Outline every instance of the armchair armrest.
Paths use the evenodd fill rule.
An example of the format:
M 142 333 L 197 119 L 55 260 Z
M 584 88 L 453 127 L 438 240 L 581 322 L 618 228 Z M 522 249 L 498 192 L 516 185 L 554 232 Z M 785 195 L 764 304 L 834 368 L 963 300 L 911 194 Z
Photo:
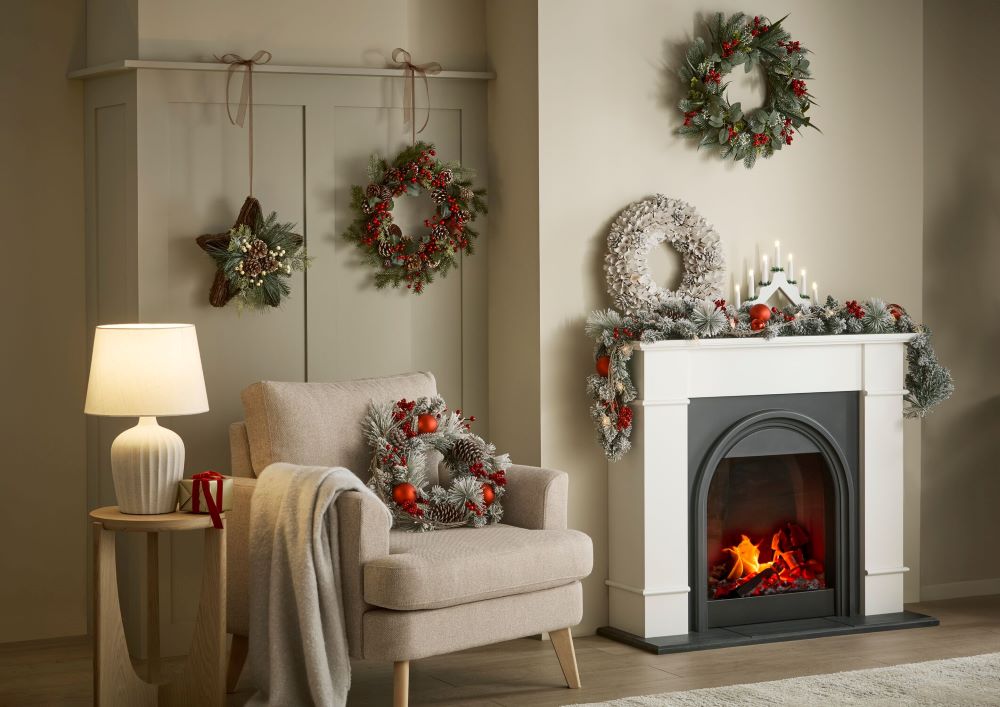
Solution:
M 514 464 L 506 471 L 507 485 L 503 501 L 503 523 L 529 529 L 567 529 L 568 474 L 562 471 Z
M 389 521 L 379 501 L 354 491 L 343 493 L 336 502 L 339 529 L 337 534 L 341 564 L 341 580 L 344 614 L 351 656 L 361 657 L 362 645 L 362 615 L 369 608 L 363 599 L 363 565 L 371 560 L 389 554 Z M 249 546 L 251 499 L 258 479 L 234 477 L 234 508 L 226 514 L 227 546 L 227 632 L 242 636 L 249 636 Z

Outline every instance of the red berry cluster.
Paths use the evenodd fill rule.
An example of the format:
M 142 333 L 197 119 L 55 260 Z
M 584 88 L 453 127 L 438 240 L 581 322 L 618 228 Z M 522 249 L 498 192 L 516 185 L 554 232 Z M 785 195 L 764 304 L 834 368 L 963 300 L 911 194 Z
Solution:
M 731 41 L 722 41 L 722 47 L 723 51 L 722 58 L 728 58 L 732 56 L 739 47 L 741 43 L 741 39 L 737 36 Z
M 484 513 L 484 510 L 477 505 L 470 501 L 466 501 L 465 506 L 468 510 L 472 512 L 476 515 L 481 517 Z
M 785 48 L 788 55 L 789 54 L 795 53 L 801 51 L 800 42 L 798 41 L 788 41 L 790 42 L 779 41 L 778 45 Z
M 630 340 L 635 339 L 634 332 L 630 328 L 626 327 L 621 328 L 615 327 L 612 333 L 614 339 L 624 338 Z
M 691 125 L 693 118 L 698 115 L 699 111 L 697 110 L 693 110 L 685 113 L 684 125 L 687 126 Z
M 623 431 L 629 428 L 632 424 L 633 418 L 633 414 L 632 410 L 629 406 L 625 405 L 618 412 L 617 426 L 618 431 Z
M 507 482 L 505 472 L 503 469 L 501 469 L 489 475 L 488 478 L 497 486 L 502 487 L 506 486 Z
M 753 20 L 753 26 L 751 29 L 751 35 L 756 37 L 769 31 L 770 30 L 770 26 L 762 23 L 760 16 L 755 16 Z
M 784 120 L 784 126 L 779 135 L 783 138 L 786 145 L 790 145 L 793 140 L 793 136 L 792 121 L 789 117 Z
M 722 74 L 717 70 L 713 68 L 708 71 L 705 76 L 703 80 L 705 84 L 711 83 L 720 84 L 721 82 Z
M 720 309 L 724 310 L 727 304 L 725 299 L 718 299 L 714 300 L 715 309 Z
M 760 146 L 764 146 L 770 143 L 771 137 L 765 133 L 755 133 L 753 136 L 753 144 L 755 147 Z
M 379 458 L 380 464 L 384 466 L 388 465 L 397 466 L 406 466 L 408 462 L 408 457 L 397 447 L 387 444 L 383 453 Z
M 857 319 L 862 319 L 865 314 L 864 310 L 856 300 L 851 300 L 846 302 L 845 307 L 848 312 Z
M 791 83 L 792 90 L 797 97 L 801 97 L 807 94 L 807 89 L 805 81 L 801 79 L 793 79 Z

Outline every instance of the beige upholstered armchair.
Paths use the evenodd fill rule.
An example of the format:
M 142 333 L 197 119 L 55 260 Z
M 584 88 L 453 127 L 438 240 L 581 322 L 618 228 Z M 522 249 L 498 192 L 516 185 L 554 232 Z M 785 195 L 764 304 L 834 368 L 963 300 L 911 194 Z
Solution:
M 393 531 L 377 503 L 356 492 L 344 493 L 337 502 L 343 600 L 350 652 L 353 658 L 394 661 L 394 705 L 407 705 L 409 661 L 548 631 L 568 687 L 580 687 L 570 628 L 582 619 L 581 580 L 592 570 L 592 545 L 588 536 L 566 528 L 568 480 L 565 472 L 515 465 L 507 473 L 508 485 L 504 500 L 504 524 L 480 529 L 453 529 L 424 533 Z M 247 654 L 248 616 L 248 542 L 250 501 L 258 474 L 273 462 L 341 466 L 365 476 L 370 456 L 359 426 L 370 402 L 436 395 L 435 377 L 425 372 L 382 378 L 333 383 L 255 383 L 242 392 L 246 420 L 230 427 L 232 472 L 235 477 L 235 506 L 228 514 L 228 630 L 233 636 L 227 685 L 233 690 Z M 483 622 L 484 616 L 504 617 L 494 622 Z

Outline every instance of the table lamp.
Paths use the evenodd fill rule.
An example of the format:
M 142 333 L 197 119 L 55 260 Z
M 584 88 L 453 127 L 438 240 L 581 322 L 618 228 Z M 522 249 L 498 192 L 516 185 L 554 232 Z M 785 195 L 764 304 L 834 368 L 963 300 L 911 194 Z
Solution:
M 171 430 L 158 425 L 156 417 L 203 413 L 209 410 L 195 327 L 189 324 L 117 324 L 96 327 L 85 409 L 85 414 L 118 417 L 139 417 L 138 424 L 120 434 L 111 446 L 111 468 L 116 496 L 121 512 L 133 514 L 155 514 L 172 512 L 175 508 L 178 481 L 183 477 L 184 447 L 181 437 Z

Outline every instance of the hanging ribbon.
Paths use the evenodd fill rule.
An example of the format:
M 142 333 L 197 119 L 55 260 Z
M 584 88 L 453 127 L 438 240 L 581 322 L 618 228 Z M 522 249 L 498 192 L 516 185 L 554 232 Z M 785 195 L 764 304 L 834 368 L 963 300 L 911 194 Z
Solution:
M 253 66 L 268 63 L 272 57 L 271 53 L 266 50 L 260 50 L 247 60 L 235 53 L 227 53 L 220 57 L 215 57 L 217 61 L 228 64 L 226 87 L 226 101 L 227 113 L 231 124 L 243 127 L 245 120 L 249 115 L 248 133 L 249 147 L 249 195 L 253 196 L 253 156 L 254 148 L 253 125 Z M 244 75 L 236 117 L 233 116 L 230 99 L 230 84 L 234 74 L 241 68 L 245 68 Z
M 396 68 L 402 69 L 404 73 L 404 121 L 411 125 L 411 145 L 416 143 L 416 135 L 422 132 L 429 122 L 430 112 L 429 83 L 426 76 L 439 74 L 443 69 L 438 62 L 430 62 L 423 64 L 414 64 L 410 53 L 402 48 L 395 48 L 392 53 L 392 61 L 396 63 Z M 427 110 L 423 124 L 418 130 L 416 126 L 415 83 L 418 74 L 423 80 L 427 102 Z
M 192 512 L 201 513 L 200 503 L 201 497 L 204 496 L 208 512 L 216 529 L 223 529 L 221 514 L 223 506 L 223 486 L 224 476 L 214 471 L 205 471 L 192 476 Z M 214 500 L 211 493 L 211 485 L 216 484 L 216 495 Z

